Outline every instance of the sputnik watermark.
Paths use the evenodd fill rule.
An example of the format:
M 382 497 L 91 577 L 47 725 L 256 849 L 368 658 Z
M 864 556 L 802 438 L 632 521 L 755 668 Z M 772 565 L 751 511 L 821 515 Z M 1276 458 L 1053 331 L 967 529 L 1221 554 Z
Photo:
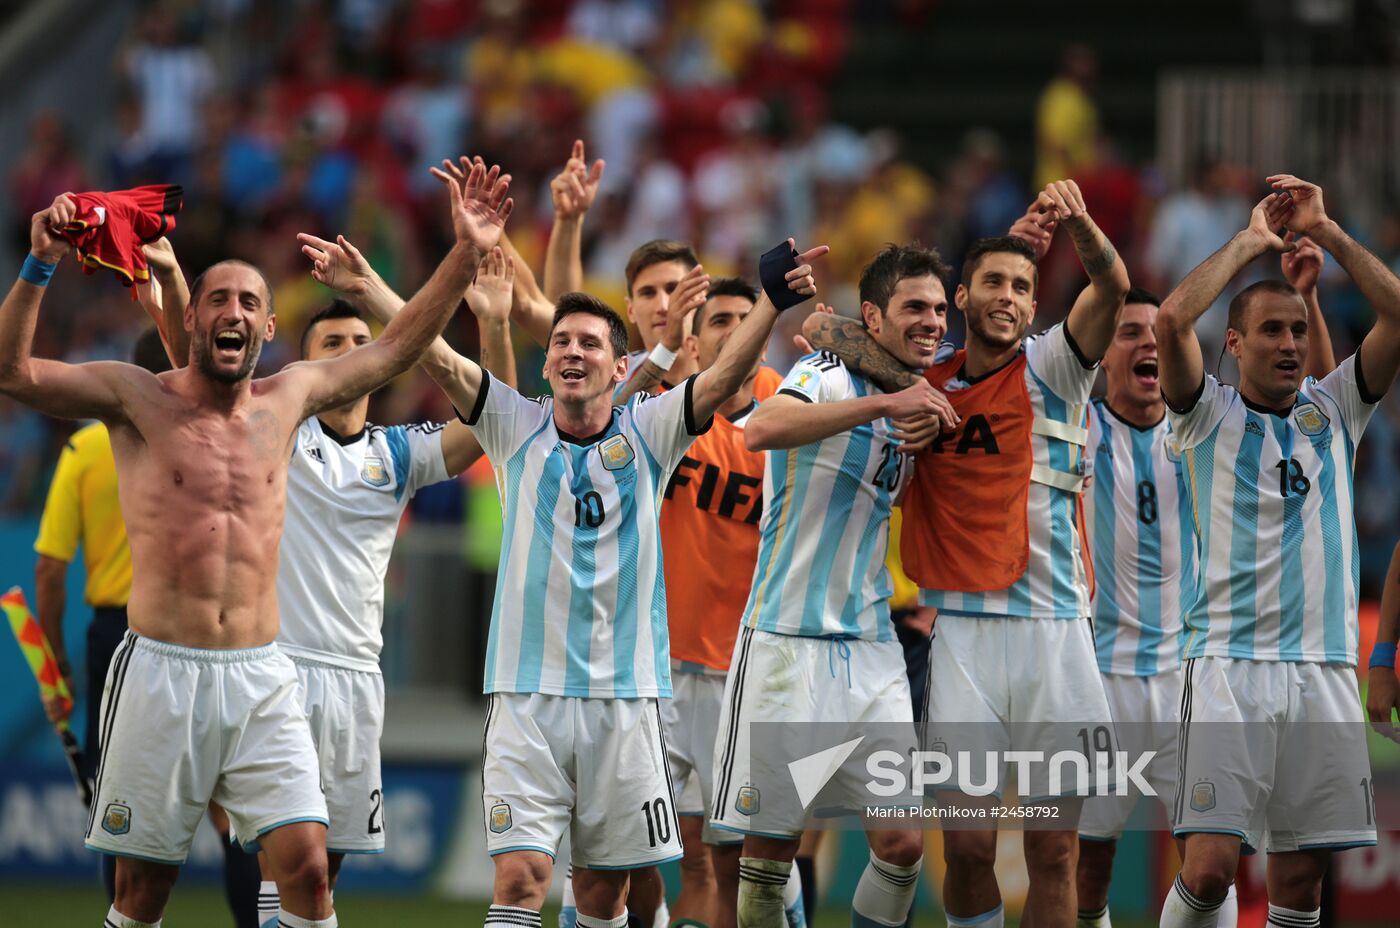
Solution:
M 970 796 L 1000 795 L 1002 789 L 998 773 L 1004 766 L 1015 768 L 1017 783 L 1035 782 L 1044 773 L 1049 795 L 1058 797 L 1079 796 L 1158 796 L 1144 777 L 1144 772 L 1157 754 L 1149 749 L 1132 755 L 1125 751 L 1113 752 L 1112 756 L 1098 755 L 1091 771 L 1088 757 L 1077 751 L 1060 751 L 1048 756 L 1042 751 L 987 751 L 980 756 L 982 776 L 976 774 L 973 751 L 960 751 L 953 755 L 939 751 L 915 751 L 909 756 L 889 749 L 871 752 L 866 759 L 866 770 L 871 778 L 864 786 L 874 797 L 887 798 L 904 795 L 921 796 L 940 789 L 953 789 Z

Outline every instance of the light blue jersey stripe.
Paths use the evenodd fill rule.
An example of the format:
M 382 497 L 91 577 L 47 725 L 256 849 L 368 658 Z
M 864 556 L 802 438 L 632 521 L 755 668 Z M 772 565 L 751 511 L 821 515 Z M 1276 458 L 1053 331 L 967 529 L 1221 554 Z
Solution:
M 866 430 L 858 428 L 849 433 L 849 441 L 840 465 L 841 477 L 835 482 L 824 515 L 819 543 L 812 561 L 811 580 L 807 588 L 803 606 L 803 617 L 800 634 L 806 636 L 820 636 L 825 625 L 827 596 L 832 578 L 832 567 L 841 541 L 851 528 L 851 517 L 857 489 L 854 481 L 842 478 L 851 473 L 863 474 L 870 447 L 870 436 Z M 858 562 L 855 569 L 862 573 L 867 565 Z M 859 579 L 851 578 L 856 580 L 855 592 L 859 591 Z
M 1131 430 L 1134 472 L 1137 479 L 1135 488 L 1140 494 L 1145 486 L 1151 486 L 1154 500 L 1152 518 L 1147 522 L 1140 514 L 1138 520 L 1138 549 L 1137 618 L 1140 626 L 1135 665 L 1139 674 L 1155 673 L 1158 667 L 1158 654 L 1163 636 L 1162 591 L 1163 572 L 1161 530 L 1163 516 L 1164 494 L 1158 491 L 1154 458 L 1154 432 Z
M 1232 649 L 1252 650 L 1254 644 L 1257 580 L 1255 566 L 1257 562 L 1258 488 L 1260 453 L 1264 438 L 1262 420 L 1250 411 L 1234 468 L 1236 476 L 1232 505 L 1230 557 L 1232 566 L 1230 589 L 1231 626 L 1230 643 Z
M 522 692 L 533 691 L 539 686 L 543 667 L 546 612 L 546 598 L 553 559 L 554 539 L 554 510 L 557 503 L 560 482 L 565 472 L 561 455 L 553 454 L 545 462 L 539 489 L 539 498 L 535 508 L 532 538 L 528 551 L 520 643 L 515 682 Z
M 1093 486 L 1094 509 L 1093 538 L 1096 589 L 1095 616 L 1096 652 L 1100 670 L 1107 673 L 1112 671 L 1114 650 L 1122 617 L 1118 605 L 1117 573 L 1113 565 L 1116 548 L 1115 473 L 1112 456 L 1113 428 L 1105 415 L 1096 414 L 1104 437 L 1095 451 Z
M 393 462 L 395 485 L 395 501 L 401 501 L 408 487 L 410 471 L 410 449 L 405 429 L 402 425 L 385 429 L 385 437 L 388 442 Z
M 571 541 L 571 592 L 567 625 L 565 691 L 582 695 L 588 692 L 590 675 L 591 643 L 594 633 L 595 580 L 597 569 L 597 528 L 590 524 L 588 507 L 576 502 L 575 526 Z M 588 471 L 588 448 L 575 445 L 566 445 L 572 476 L 569 489 L 576 501 L 587 500 L 594 489 Z M 630 662 L 615 664 L 616 682 L 620 688 L 635 683 Z M 613 626 L 614 642 L 621 629 L 615 621 Z
M 1282 567 L 1280 576 L 1278 609 L 1281 615 L 1301 614 L 1305 611 L 1304 570 L 1302 555 L 1305 531 L 1303 513 L 1306 496 L 1293 490 L 1288 466 L 1293 458 L 1293 432 L 1287 419 L 1270 415 L 1270 425 L 1281 450 L 1280 471 L 1281 487 L 1287 487 L 1288 491 L 1283 497 L 1283 521 L 1282 542 L 1279 553 Z M 1303 626 L 1301 622 L 1287 623 L 1280 631 L 1279 656 L 1285 660 L 1301 660 Z

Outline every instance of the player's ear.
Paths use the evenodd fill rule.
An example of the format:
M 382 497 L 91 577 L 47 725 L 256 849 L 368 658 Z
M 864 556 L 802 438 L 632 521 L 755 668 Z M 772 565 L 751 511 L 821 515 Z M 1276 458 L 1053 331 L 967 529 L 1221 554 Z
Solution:
M 272 342 L 276 331 L 277 323 L 277 318 L 274 313 L 269 315 L 265 325 L 264 342 Z
M 620 384 L 626 381 L 628 369 L 628 356 L 624 354 L 615 358 L 615 367 L 612 379 L 614 383 Z
M 880 331 L 883 320 L 882 314 L 880 308 L 870 301 L 863 301 L 860 308 L 863 320 L 868 331 L 872 334 L 876 334 Z
M 954 305 L 961 311 L 966 311 L 968 292 L 965 286 L 960 282 L 955 290 L 954 299 Z
M 689 333 L 684 336 L 683 343 L 683 349 L 694 359 L 698 360 L 698 337 Z
M 195 328 L 195 304 L 192 300 L 185 308 L 182 317 L 182 321 L 183 327 L 186 332 L 193 332 Z
M 1242 337 L 1240 332 L 1233 328 L 1227 328 L 1225 343 L 1227 352 L 1237 360 L 1240 358 L 1242 350 Z

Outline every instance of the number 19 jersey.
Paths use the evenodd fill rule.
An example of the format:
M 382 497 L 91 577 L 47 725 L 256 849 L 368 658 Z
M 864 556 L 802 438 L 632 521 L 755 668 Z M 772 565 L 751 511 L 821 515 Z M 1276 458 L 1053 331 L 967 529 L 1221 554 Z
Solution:
M 764 484 L 765 507 L 760 523 L 760 547 L 753 585 L 745 611 L 745 626 L 788 636 L 857 638 L 884 641 L 894 639 L 888 600 L 894 589 L 885 563 L 891 508 L 912 472 L 912 463 L 900 451 L 888 420 L 881 418 L 815 443 L 766 453 Z M 833 353 L 821 352 L 800 358 L 777 391 L 810 403 L 830 403 L 880 393 L 876 384 L 849 370 Z
M 1209 656 L 1261 661 L 1290 661 L 1356 664 L 1358 647 L 1359 555 L 1354 516 L 1353 469 L 1356 445 L 1374 409 L 1358 377 L 1355 354 L 1320 381 L 1306 378 L 1290 411 L 1269 411 L 1251 405 L 1234 389 L 1206 375 L 1198 401 L 1185 414 L 1169 410 L 1169 420 L 1185 455 L 1187 499 L 1199 540 L 1201 581 L 1197 598 L 1187 614 L 1186 659 Z

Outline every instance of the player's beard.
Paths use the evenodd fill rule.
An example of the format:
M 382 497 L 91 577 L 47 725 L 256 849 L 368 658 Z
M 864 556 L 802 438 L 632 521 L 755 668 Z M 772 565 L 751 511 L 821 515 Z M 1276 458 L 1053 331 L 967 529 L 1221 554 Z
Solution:
M 218 367 L 213 360 L 212 347 L 212 336 L 207 332 L 202 337 L 194 339 L 194 365 L 199 372 L 206 377 L 217 382 L 232 384 L 241 382 L 251 376 L 259 359 L 262 345 L 261 340 L 253 339 L 247 341 L 243 359 L 238 368 L 232 373 Z
M 991 332 L 985 321 L 991 309 L 979 309 L 979 311 L 965 313 L 969 332 L 985 345 L 993 349 L 1002 350 L 1014 347 L 1024 335 L 1026 327 L 1023 323 L 1012 335 L 1004 335 L 999 332 Z

